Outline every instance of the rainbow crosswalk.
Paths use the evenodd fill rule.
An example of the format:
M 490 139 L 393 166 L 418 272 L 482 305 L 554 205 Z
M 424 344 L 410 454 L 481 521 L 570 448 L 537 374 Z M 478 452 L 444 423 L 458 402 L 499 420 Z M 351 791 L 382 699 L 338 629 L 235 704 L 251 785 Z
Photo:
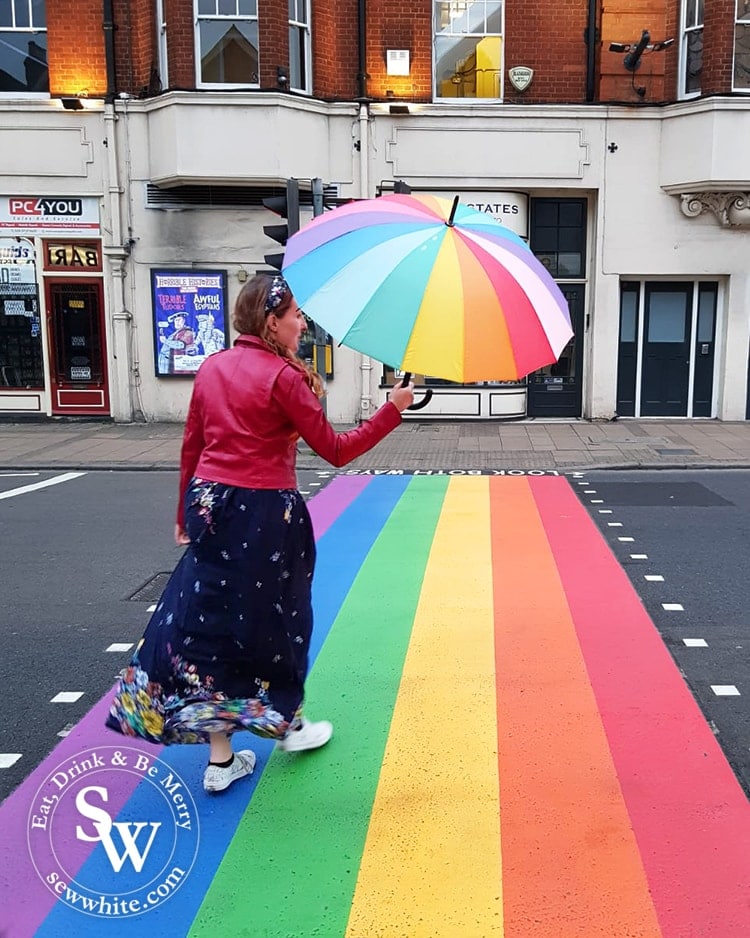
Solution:
M 255 774 L 217 797 L 204 794 L 199 783 L 206 752 L 199 747 L 131 746 L 184 781 L 196 808 L 197 853 L 180 886 L 140 915 L 129 914 L 127 903 L 139 887 L 134 874 L 115 873 L 104 846 L 75 837 L 75 799 L 63 799 L 55 817 L 56 860 L 71 884 L 97 884 L 103 895 L 97 909 L 82 910 L 67 891 L 60 900 L 32 866 L 28 818 L 56 767 L 86 750 L 108 755 L 119 739 L 102 727 L 108 700 L 102 700 L 0 808 L 0 932 L 5 938 L 123 936 L 144 927 L 162 938 L 202 938 L 215 935 L 278 938 L 718 938 L 750 934 L 750 806 L 707 724 L 622 569 L 564 477 L 339 476 L 309 503 L 320 547 L 315 589 L 315 661 L 308 685 L 309 713 L 333 720 L 336 736 L 325 750 L 296 756 L 276 752 L 270 742 L 244 737 L 259 755 Z M 153 774 L 123 771 L 109 788 L 107 805 L 113 816 L 151 820 L 149 796 L 159 779 L 155 762 Z

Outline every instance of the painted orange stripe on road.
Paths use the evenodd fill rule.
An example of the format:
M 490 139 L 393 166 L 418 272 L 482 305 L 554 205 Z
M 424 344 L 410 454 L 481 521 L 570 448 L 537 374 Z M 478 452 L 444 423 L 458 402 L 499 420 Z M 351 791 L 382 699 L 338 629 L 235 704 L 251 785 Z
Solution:
M 557 569 L 527 479 L 491 479 L 491 519 L 496 627 L 496 658 L 505 938 L 616 938 L 660 938 L 661 934 L 635 839 Z

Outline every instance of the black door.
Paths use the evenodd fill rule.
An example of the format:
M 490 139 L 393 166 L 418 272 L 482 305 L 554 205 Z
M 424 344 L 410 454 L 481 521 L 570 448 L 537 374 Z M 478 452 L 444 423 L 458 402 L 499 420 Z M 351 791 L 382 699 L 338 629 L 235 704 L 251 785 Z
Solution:
M 527 415 L 535 417 L 577 417 L 581 416 L 582 396 L 582 338 L 583 333 L 585 288 L 584 284 L 558 284 L 568 303 L 574 335 L 561 354 L 557 362 L 529 375 L 527 397 Z
M 642 416 L 688 416 L 688 402 L 693 288 L 693 284 L 677 283 L 658 283 L 646 285 L 640 412 Z
M 621 287 L 617 387 L 617 400 L 616 411 L 618 416 L 636 416 L 636 397 L 638 354 L 638 329 L 639 283 L 622 282 Z
M 714 372 L 714 356 L 716 325 L 717 293 L 718 289 L 716 283 L 700 283 L 699 288 L 696 335 L 695 342 L 693 405 L 693 417 L 711 417 L 712 411 Z

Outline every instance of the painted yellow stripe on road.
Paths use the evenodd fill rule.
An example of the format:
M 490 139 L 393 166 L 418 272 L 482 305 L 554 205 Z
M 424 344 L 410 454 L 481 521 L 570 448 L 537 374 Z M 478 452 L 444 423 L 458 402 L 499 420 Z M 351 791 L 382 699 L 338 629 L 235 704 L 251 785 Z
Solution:
M 403 672 L 346 933 L 347 938 L 454 938 L 459 935 L 501 938 L 503 930 L 493 623 L 493 593 L 490 557 L 489 479 L 480 477 L 450 482 L 432 545 Z

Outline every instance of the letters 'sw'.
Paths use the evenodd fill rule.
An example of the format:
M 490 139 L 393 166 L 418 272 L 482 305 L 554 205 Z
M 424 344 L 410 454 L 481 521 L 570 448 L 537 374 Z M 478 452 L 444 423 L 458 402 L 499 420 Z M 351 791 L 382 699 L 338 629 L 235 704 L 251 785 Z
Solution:
M 82 789 L 76 796 L 76 807 L 79 813 L 92 821 L 96 832 L 95 836 L 87 834 L 81 825 L 76 825 L 76 839 L 88 842 L 101 842 L 114 871 L 119 873 L 128 857 L 136 872 L 140 873 L 146 860 L 161 822 L 113 822 L 107 811 L 87 802 L 86 795 L 90 792 L 96 792 L 105 803 L 108 799 L 108 792 L 104 787 L 91 786 Z M 111 833 L 113 827 L 118 833 L 124 849 L 120 852 L 113 841 Z M 145 847 L 141 850 L 137 842 L 146 828 L 150 828 Z

